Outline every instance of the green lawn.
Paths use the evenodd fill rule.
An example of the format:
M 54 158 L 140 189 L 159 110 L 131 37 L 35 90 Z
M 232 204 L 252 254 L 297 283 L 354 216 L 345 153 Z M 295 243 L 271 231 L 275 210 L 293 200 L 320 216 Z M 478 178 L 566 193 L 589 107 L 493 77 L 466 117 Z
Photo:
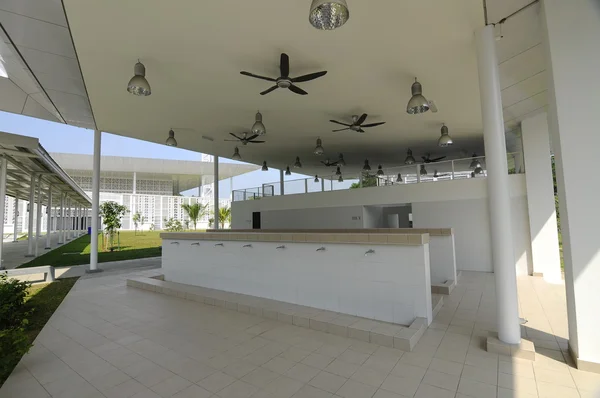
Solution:
M 25 310 L 32 312 L 28 319 L 29 322 L 26 328 L 27 338 L 32 343 L 44 326 L 76 282 L 78 278 L 67 278 L 58 280 L 52 283 L 32 286 L 28 289 L 28 297 L 26 300 Z M 16 357 L 14 363 L 7 368 L 11 369 L 4 374 L 0 373 L 0 388 L 20 359 Z
M 116 249 L 112 252 L 102 250 L 102 236 L 98 235 L 99 247 L 98 259 L 99 263 L 160 256 L 162 243 L 159 235 L 160 231 L 147 231 L 135 233 L 134 231 L 120 231 L 120 250 Z M 22 265 L 18 268 L 35 267 L 45 265 L 51 265 L 56 267 L 65 266 L 89 264 L 89 255 L 91 247 L 89 235 L 85 235 L 56 249 L 42 255 Z M 115 245 L 117 244 L 115 236 Z

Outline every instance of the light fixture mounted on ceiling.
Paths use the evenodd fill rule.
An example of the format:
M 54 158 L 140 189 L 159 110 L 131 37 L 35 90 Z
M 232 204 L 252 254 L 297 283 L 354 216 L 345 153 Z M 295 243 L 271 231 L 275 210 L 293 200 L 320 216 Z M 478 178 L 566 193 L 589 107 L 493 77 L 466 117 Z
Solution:
M 295 162 L 293 166 L 295 167 L 293 168 L 302 168 L 302 163 L 300 162 L 300 158 L 298 157 L 297 156 Z
M 320 182 L 319 181 L 318 175 L 315 175 L 315 177 L 314 182 L 316 183 Z
M 453 141 L 451 137 L 449 136 L 449 132 L 448 128 L 444 123 L 441 128 L 441 136 L 438 140 L 438 146 L 441 147 L 447 147 L 453 145 Z
M 340 176 L 342 174 L 341 171 L 340 166 L 338 166 L 336 170 L 336 173 L 334 173 L 338 176 Z
M 363 171 L 371 171 L 371 167 L 370 167 L 368 159 L 365 159 L 364 165 L 363 167 Z
M 340 153 L 339 156 L 338 161 L 338 165 L 343 167 L 346 166 L 346 162 L 345 162 L 343 153 Z
M 269 170 L 267 164 L 266 160 L 265 162 L 264 160 L 263 163 L 261 170 L 263 171 L 267 171 Z
M 346 0 L 313 0 L 310 9 L 309 20 L 312 26 L 321 30 L 332 30 L 340 27 L 348 21 L 350 15 Z
M 382 165 L 380 165 L 378 166 L 377 175 L 379 176 L 383 176 L 384 174 L 384 172 L 382 168 Z
M 409 101 L 407 107 L 407 113 L 412 114 L 418 114 L 426 112 L 430 109 L 430 104 L 428 100 L 422 95 L 422 86 L 415 77 L 415 82 L 412 84 L 411 89 L 412 96 Z
M 477 154 L 475 153 L 473 153 L 472 158 L 472 160 L 469 166 L 470 169 L 476 169 L 477 167 L 481 167 L 481 163 L 480 162 L 477 158 Z
M 314 150 L 314 154 L 319 155 L 323 155 L 324 153 L 324 149 L 322 145 L 322 141 L 319 137 L 316 142 L 316 146 Z
M 262 121 L 262 114 L 258 111 L 256 114 L 255 118 L 255 122 L 253 125 L 251 130 L 253 134 L 262 135 L 266 134 L 266 128 Z
M 166 141 L 166 145 L 169 146 L 177 147 L 178 144 L 175 138 L 175 132 L 171 129 L 170 128 L 168 135 L 168 137 Z
M 238 147 L 236 146 L 234 150 L 234 155 L 233 153 L 232 159 L 235 160 L 239 161 L 242 160 L 241 155 L 240 155 Z
M 411 149 L 408 149 L 407 152 L 407 156 L 405 159 L 404 163 L 407 165 L 411 165 L 415 163 L 416 161 L 413 155 L 413 153 Z
M 398 173 L 396 182 L 399 183 L 403 182 L 402 178 L 401 173 Z
M 428 174 L 424 164 L 422 164 L 421 166 L 420 164 L 420 169 L 419 174 L 423 176 L 426 176 Z
M 339 175 L 338 182 L 340 183 L 344 181 L 343 176 L 341 175 Z
M 287 166 L 285 171 L 285 175 L 287 176 L 291 176 L 292 172 L 291 174 L 290 168 L 291 167 Z
M 127 91 L 132 94 L 138 96 L 147 96 L 151 95 L 151 88 L 145 76 L 145 66 L 138 60 L 134 67 L 134 76 L 130 80 L 127 87 Z

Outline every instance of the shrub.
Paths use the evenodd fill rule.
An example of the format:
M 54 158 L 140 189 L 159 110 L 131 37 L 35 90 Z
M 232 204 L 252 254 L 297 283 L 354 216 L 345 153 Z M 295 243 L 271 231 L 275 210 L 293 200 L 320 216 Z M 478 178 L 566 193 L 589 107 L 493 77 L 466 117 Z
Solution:
M 5 273 L 0 276 L 0 374 L 4 374 L 11 371 L 21 358 L 30 349 L 31 344 L 25 330 L 28 323 L 28 311 L 26 311 L 25 302 L 29 285 L 28 283 L 19 281 L 14 279 L 8 279 Z

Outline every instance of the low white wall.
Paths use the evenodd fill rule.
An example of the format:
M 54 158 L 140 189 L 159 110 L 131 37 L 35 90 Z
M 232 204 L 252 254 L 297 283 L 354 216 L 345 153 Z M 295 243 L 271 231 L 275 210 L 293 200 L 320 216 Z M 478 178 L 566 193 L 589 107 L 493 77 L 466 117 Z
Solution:
M 327 212 L 342 206 L 367 206 L 412 204 L 413 224 L 414 228 L 454 228 L 457 269 L 492 272 L 491 245 L 486 177 L 471 179 L 400 185 L 326 192 L 269 197 L 251 201 L 232 202 L 232 228 L 249 228 L 249 224 L 244 220 L 251 220 L 253 210 L 265 213 L 277 210 L 309 211 L 308 209 L 322 208 Z M 512 202 L 512 220 L 515 262 L 519 274 L 526 274 L 531 272 L 531 240 L 529 232 L 525 179 L 525 175 L 509 175 L 510 191 Z M 280 223 L 286 224 L 285 228 L 301 228 L 289 219 L 285 220 L 285 212 L 280 212 Z M 329 219 L 328 228 L 346 228 Z M 367 223 L 371 223 L 375 216 L 367 209 Z
M 325 208 L 299 209 L 279 210 L 267 211 L 261 212 L 261 229 L 286 229 L 290 228 L 299 229 L 316 229 L 339 228 L 363 228 L 363 211 L 362 206 L 349 206 L 347 207 Z M 251 217 L 246 224 L 244 228 L 251 228 Z
M 453 235 L 447 236 L 440 236 L 430 235 L 430 242 L 429 246 L 430 258 L 431 280 L 432 284 L 442 284 L 449 280 L 456 281 L 457 268 L 455 250 L 455 243 Z
M 180 244 L 171 244 L 174 240 L 163 239 L 162 266 L 166 280 L 261 297 L 410 326 L 415 317 L 427 318 L 429 324 L 432 320 L 431 283 L 429 269 L 429 249 L 427 244 L 419 246 L 396 246 L 388 245 L 285 243 L 286 249 L 275 249 L 283 243 L 259 242 L 225 241 L 223 247 L 215 246 L 216 241 L 200 241 L 200 246 L 191 246 L 195 241 L 177 240 Z M 373 248 L 376 253 L 365 257 L 365 251 Z M 327 250 L 323 252 L 315 252 L 321 246 L 325 246 Z M 248 248 L 241 247 L 250 243 L 254 247 Z

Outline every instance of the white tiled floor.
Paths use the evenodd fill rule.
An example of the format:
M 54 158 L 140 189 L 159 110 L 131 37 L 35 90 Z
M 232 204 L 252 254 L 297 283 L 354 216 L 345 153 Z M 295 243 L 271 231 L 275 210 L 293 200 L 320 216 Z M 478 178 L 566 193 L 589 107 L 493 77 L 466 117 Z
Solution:
M 421 398 L 592 397 L 600 385 L 600 375 L 578 371 L 567 363 L 561 349 L 566 349 L 566 313 L 564 299 L 564 287 L 545 284 L 540 278 L 523 278 L 519 280 L 521 315 L 528 319 L 526 333 L 537 345 L 538 359 L 533 362 L 490 354 L 483 350 L 484 336 L 495 327 L 493 274 L 466 273 L 413 352 L 408 353 L 224 309 L 200 304 L 125 286 L 125 280 L 131 273 L 106 273 L 80 280 L 36 340 L 34 348 L 24 358 L 0 391 L 0 398 L 130 398 L 204 398 L 318 398 L 325 397 L 362 398 L 388 398 L 411 397 Z M 151 275 L 157 271 L 137 271 L 137 274 Z

